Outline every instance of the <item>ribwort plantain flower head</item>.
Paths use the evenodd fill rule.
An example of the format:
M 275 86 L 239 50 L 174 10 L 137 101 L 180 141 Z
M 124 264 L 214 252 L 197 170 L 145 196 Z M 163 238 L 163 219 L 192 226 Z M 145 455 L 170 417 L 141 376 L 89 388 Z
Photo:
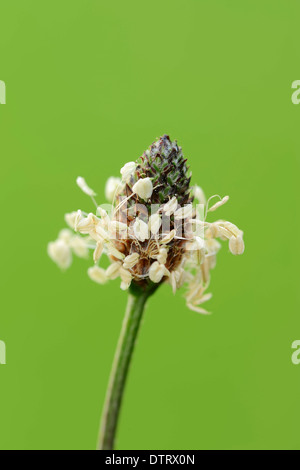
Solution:
M 94 265 L 88 269 L 88 276 L 99 285 L 120 277 L 122 290 L 138 288 L 146 290 L 151 286 L 158 285 L 165 282 L 170 284 L 174 293 L 186 283 L 187 288 L 185 295 L 188 307 L 196 312 L 206 314 L 201 305 L 212 297 L 207 291 L 210 280 L 210 272 L 215 266 L 217 253 L 221 246 L 218 240 L 229 240 L 229 250 L 236 255 L 244 252 L 243 232 L 233 224 L 223 220 L 207 221 L 209 214 L 228 201 L 228 197 L 213 196 L 206 201 L 203 190 L 198 186 L 190 186 L 191 178 L 186 160 L 176 141 L 172 142 L 168 136 L 164 135 L 151 145 L 137 161 L 126 163 L 120 170 L 121 177 L 109 177 L 105 189 L 105 193 L 110 205 L 100 206 L 95 201 L 96 194 L 81 176 L 77 178 L 77 183 L 84 193 L 90 196 L 97 209 L 93 212 L 86 213 L 79 210 L 65 215 L 65 221 L 75 233 L 67 229 L 61 231 L 57 240 L 48 244 L 48 255 L 63 269 L 68 268 L 72 261 L 72 253 L 84 258 L 92 249 Z M 103 253 L 109 257 L 110 265 L 106 270 L 100 267 Z M 218 198 L 217 202 L 211 206 L 212 198 Z

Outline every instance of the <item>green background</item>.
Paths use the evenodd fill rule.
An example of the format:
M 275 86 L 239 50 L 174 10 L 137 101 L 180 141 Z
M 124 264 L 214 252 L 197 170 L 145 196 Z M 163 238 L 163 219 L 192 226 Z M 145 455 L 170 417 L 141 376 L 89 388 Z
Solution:
M 224 243 L 211 281 L 212 300 L 206 305 L 214 314 L 208 318 L 187 310 L 181 291 L 174 297 L 169 286 L 163 286 L 149 302 L 135 352 L 122 411 L 117 442 L 118 449 L 198 449 L 299 448 L 299 419 L 300 366 L 291 364 L 291 343 L 300 337 L 298 270 L 298 236 L 299 140 L 300 108 L 291 102 L 291 83 L 300 78 L 298 1 L 183 0 L 122 1 L 106 2 L 98 0 L 0 1 L 0 79 L 7 83 L 7 104 L 0 107 L 1 199 L 1 294 L 0 339 L 7 343 L 7 365 L 0 366 L 0 448 L 5 449 L 95 449 L 99 422 L 108 376 L 126 302 L 126 294 L 119 289 L 119 280 L 100 287 L 89 280 L 85 271 L 93 263 L 76 258 L 71 269 L 63 274 L 47 257 L 46 246 L 64 225 L 63 213 L 80 208 L 92 211 L 90 200 L 76 187 L 75 178 L 81 174 L 102 198 L 106 178 L 117 174 L 124 163 L 137 158 L 156 137 L 166 132 L 182 146 L 193 172 L 193 182 L 202 186 L 207 194 L 230 194 L 230 202 L 212 216 L 232 221 L 245 231 L 246 253 L 241 257 L 233 257 Z

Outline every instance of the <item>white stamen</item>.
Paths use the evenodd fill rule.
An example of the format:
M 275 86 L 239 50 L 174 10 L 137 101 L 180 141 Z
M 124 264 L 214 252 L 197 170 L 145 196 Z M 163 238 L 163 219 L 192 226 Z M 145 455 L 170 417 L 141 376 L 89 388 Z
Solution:
M 134 234 L 138 240 L 143 242 L 147 239 L 149 238 L 149 233 L 148 224 L 143 221 L 139 218 L 137 218 L 133 225 Z
M 112 280 L 116 279 L 119 275 L 119 273 L 121 265 L 119 262 L 113 262 L 106 270 L 106 275 L 108 279 Z
M 134 185 L 132 188 L 133 193 L 137 194 L 141 199 L 146 200 L 150 198 L 152 194 L 153 190 L 153 187 L 152 182 L 150 178 L 142 178 L 144 179 L 139 179 Z
M 190 310 L 194 311 L 200 314 L 209 315 L 212 313 L 204 309 L 188 303 L 187 306 Z
M 62 229 L 59 233 L 58 238 L 65 241 L 68 244 L 74 235 L 72 231 L 68 229 Z
M 93 259 L 95 263 L 99 260 L 102 254 L 104 245 L 103 241 L 98 241 L 95 249 L 93 255 Z
M 163 210 L 165 213 L 165 215 L 169 217 L 170 216 L 176 211 L 178 204 L 176 197 L 174 196 L 170 201 L 163 206 Z
M 75 254 L 76 255 L 81 258 L 87 258 L 89 254 L 89 252 L 88 247 L 86 242 L 86 238 L 82 238 L 81 236 L 77 235 L 76 235 L 71 238 L 70 242 L 70 246 Z
M 149 270 L 149 277 L 151 281 L 155 283 L 159 283 L 165 275 L 171 275 L 164 265 L 159 263 L 160 262 L 155 261 L 151 266 Z
M 86 194 L 91 197 L 92 197 L 96 196 L 96 194 L 87 184 L 84 178 L 82 177 L 78 177 L 76 180 L 76 182 L 80 189 Z
M 208 209 L 208 212 L 212 212 L 219 208 L 219 207 L 223 205 L 229 200 L 229 196 L 225 196 L 222 200 L 213 205 L 212 207 Z
M 133 253 L 125 257 L 124 261 L 123 266 L 125 269 L 130 269 L 134 267 L 137 263 L 139 259 L 140 255 L 137 253 Z
M 71 265 L 72 261 L 72 257 L 71 250 L 69 246 L 64 240 L 60 239 L 53 242 L 50 242 L 47 249 L 49 257 L 62 269 L 66 269 Z
M 241 235 L 240 235 L 236 237 L 232 236 L 229 241 L 229 248 L 232 254 L 236 255 L 240 255 L 243 254 L 245 247 L 243 239 Z
M 69 226 L 70 228 L 75 229 L 75 225 L 78 214 L 78 212 L 74 211 L 75 212 L 67 213 L 65 214 L 64 218 L 66 222 Z
M 123 260 L 125 257 L 125 255 L 115 248 L 115 246 L 111 243 L 109 243 L 107 248 L 108 250 L 109 255 L 110 255 L 120 260 Z
M 88 269 L 88 274 L 90 278 L 90 279 L 99 284 L 104 284 L 107 280 L 105 270 L 97 266 L 93 266 Z
M 203 190 L 200 186 L 196 185 L 195 185 L 193 189 L 193 193 L 196 200 L 197 199 L 200 204 L 205 204 L 206 202 L 206 198 Z
M 159 214 L 157 213 L 150 216 L 148 224 L 150 230 L 152 234 L 156 235 L 158 232 L 160 228 L 161 224 L 161 219 Z
M 136 164 L 135 162 L 128 162 L 121 168 L 120 172 L 122 176 L 122 180 L 127 183 L 131 182 L 130 181 L 130 179 L 133 173 L 135 172 Z
M 192 213 L 193 209 L 192 204 L 190 204 L 176 210 L 176 211 L 174 215 L 176 220 L 180 219 L 184 219 L 192 217 Z
M 121 179 L 117 177 L 109 177 L 106 183 L 105 190 L 105 195 L 106 199 L 110 202 L 113 202 L 115 195 L 121 183 Z
M 124 290 L 128 289 L 130 285 L 132 280 L 132 276 L 130 272 L 126 269 L 123 268 L 125 267 L 121 267 L 120 269 L 121 285 L 121 289 Z
M 176 234 L 176 230 L 174 228 L 171 232 L 164 236 L 160 242 L 162 244 L 167 244 L 171 241 L 172 241 Z

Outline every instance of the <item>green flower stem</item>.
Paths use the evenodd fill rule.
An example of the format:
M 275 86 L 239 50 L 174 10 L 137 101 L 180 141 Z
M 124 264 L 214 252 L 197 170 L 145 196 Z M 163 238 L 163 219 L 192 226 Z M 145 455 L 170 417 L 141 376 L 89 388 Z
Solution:
M 158 287 L 155 285 L 147 289 L 146 291 L 136 287 L 130 291 L 124 320 L 114 359 L 107 391 L 103 413 L 101 423 L 98 450 L 113 450 L 115 437 L 118 421 L 123 394 L 127 376 L 137 335 L 147 299 L 154 291 Z

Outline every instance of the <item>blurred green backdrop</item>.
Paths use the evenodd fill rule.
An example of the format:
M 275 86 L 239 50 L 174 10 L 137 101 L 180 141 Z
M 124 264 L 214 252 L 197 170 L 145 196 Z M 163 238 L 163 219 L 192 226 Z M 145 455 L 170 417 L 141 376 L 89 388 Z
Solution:
M 298 1 L 245 0 L 154 0 L 145 3 L 135 0 L 107 2 L 99 0 L 1 1 L 0 78 L 7 83 L 7 104 L 0 107 L 1 196 L 2 216 L 1 245 L 1 294 L 0 339 L 7 343 L 7 365 L 0 366 L 0 448 L 5 449 L 95 449 L 101 409 L 126 300 L 117 280 L 104 287 L 92 283 L 85 273 L 90 263 L 77 258 L 68 272 L 62 273 L 47 257 L 46 246 L 64 225 L 63 213 L 76 209 L 93 209 L 89 199 L 76 187 L 75 178 L 81 174 L 102 197 L 105 181 L 111 175 L 117 175 L 123 163 L 137 158 L 156 137 L 166 132 L 182 146 L 193 171 L 193 181 L 201 185 L 207 194 L 230 194 L 230 202 L 215 214 L 237 223 L 245 232 L 246 251 L 243 257 L 233 257 L 224 243 L 212 280 L 213 298 L 207 306 L 214 314 L 207 318 L 187 310 L 180 291 L 174 298 L 168 285 L 161 288 L 150 301 L 141 330 L 125 396 L 117 442 L 118 449 L 194 449 L 299 448 L 299 419 L 300 366 L 291 364 L 291 343 L 300 337 L 298 270 L 298 233 L 299 141 L 300 107 L 291 104 L 291 83 L 300 78 Z

